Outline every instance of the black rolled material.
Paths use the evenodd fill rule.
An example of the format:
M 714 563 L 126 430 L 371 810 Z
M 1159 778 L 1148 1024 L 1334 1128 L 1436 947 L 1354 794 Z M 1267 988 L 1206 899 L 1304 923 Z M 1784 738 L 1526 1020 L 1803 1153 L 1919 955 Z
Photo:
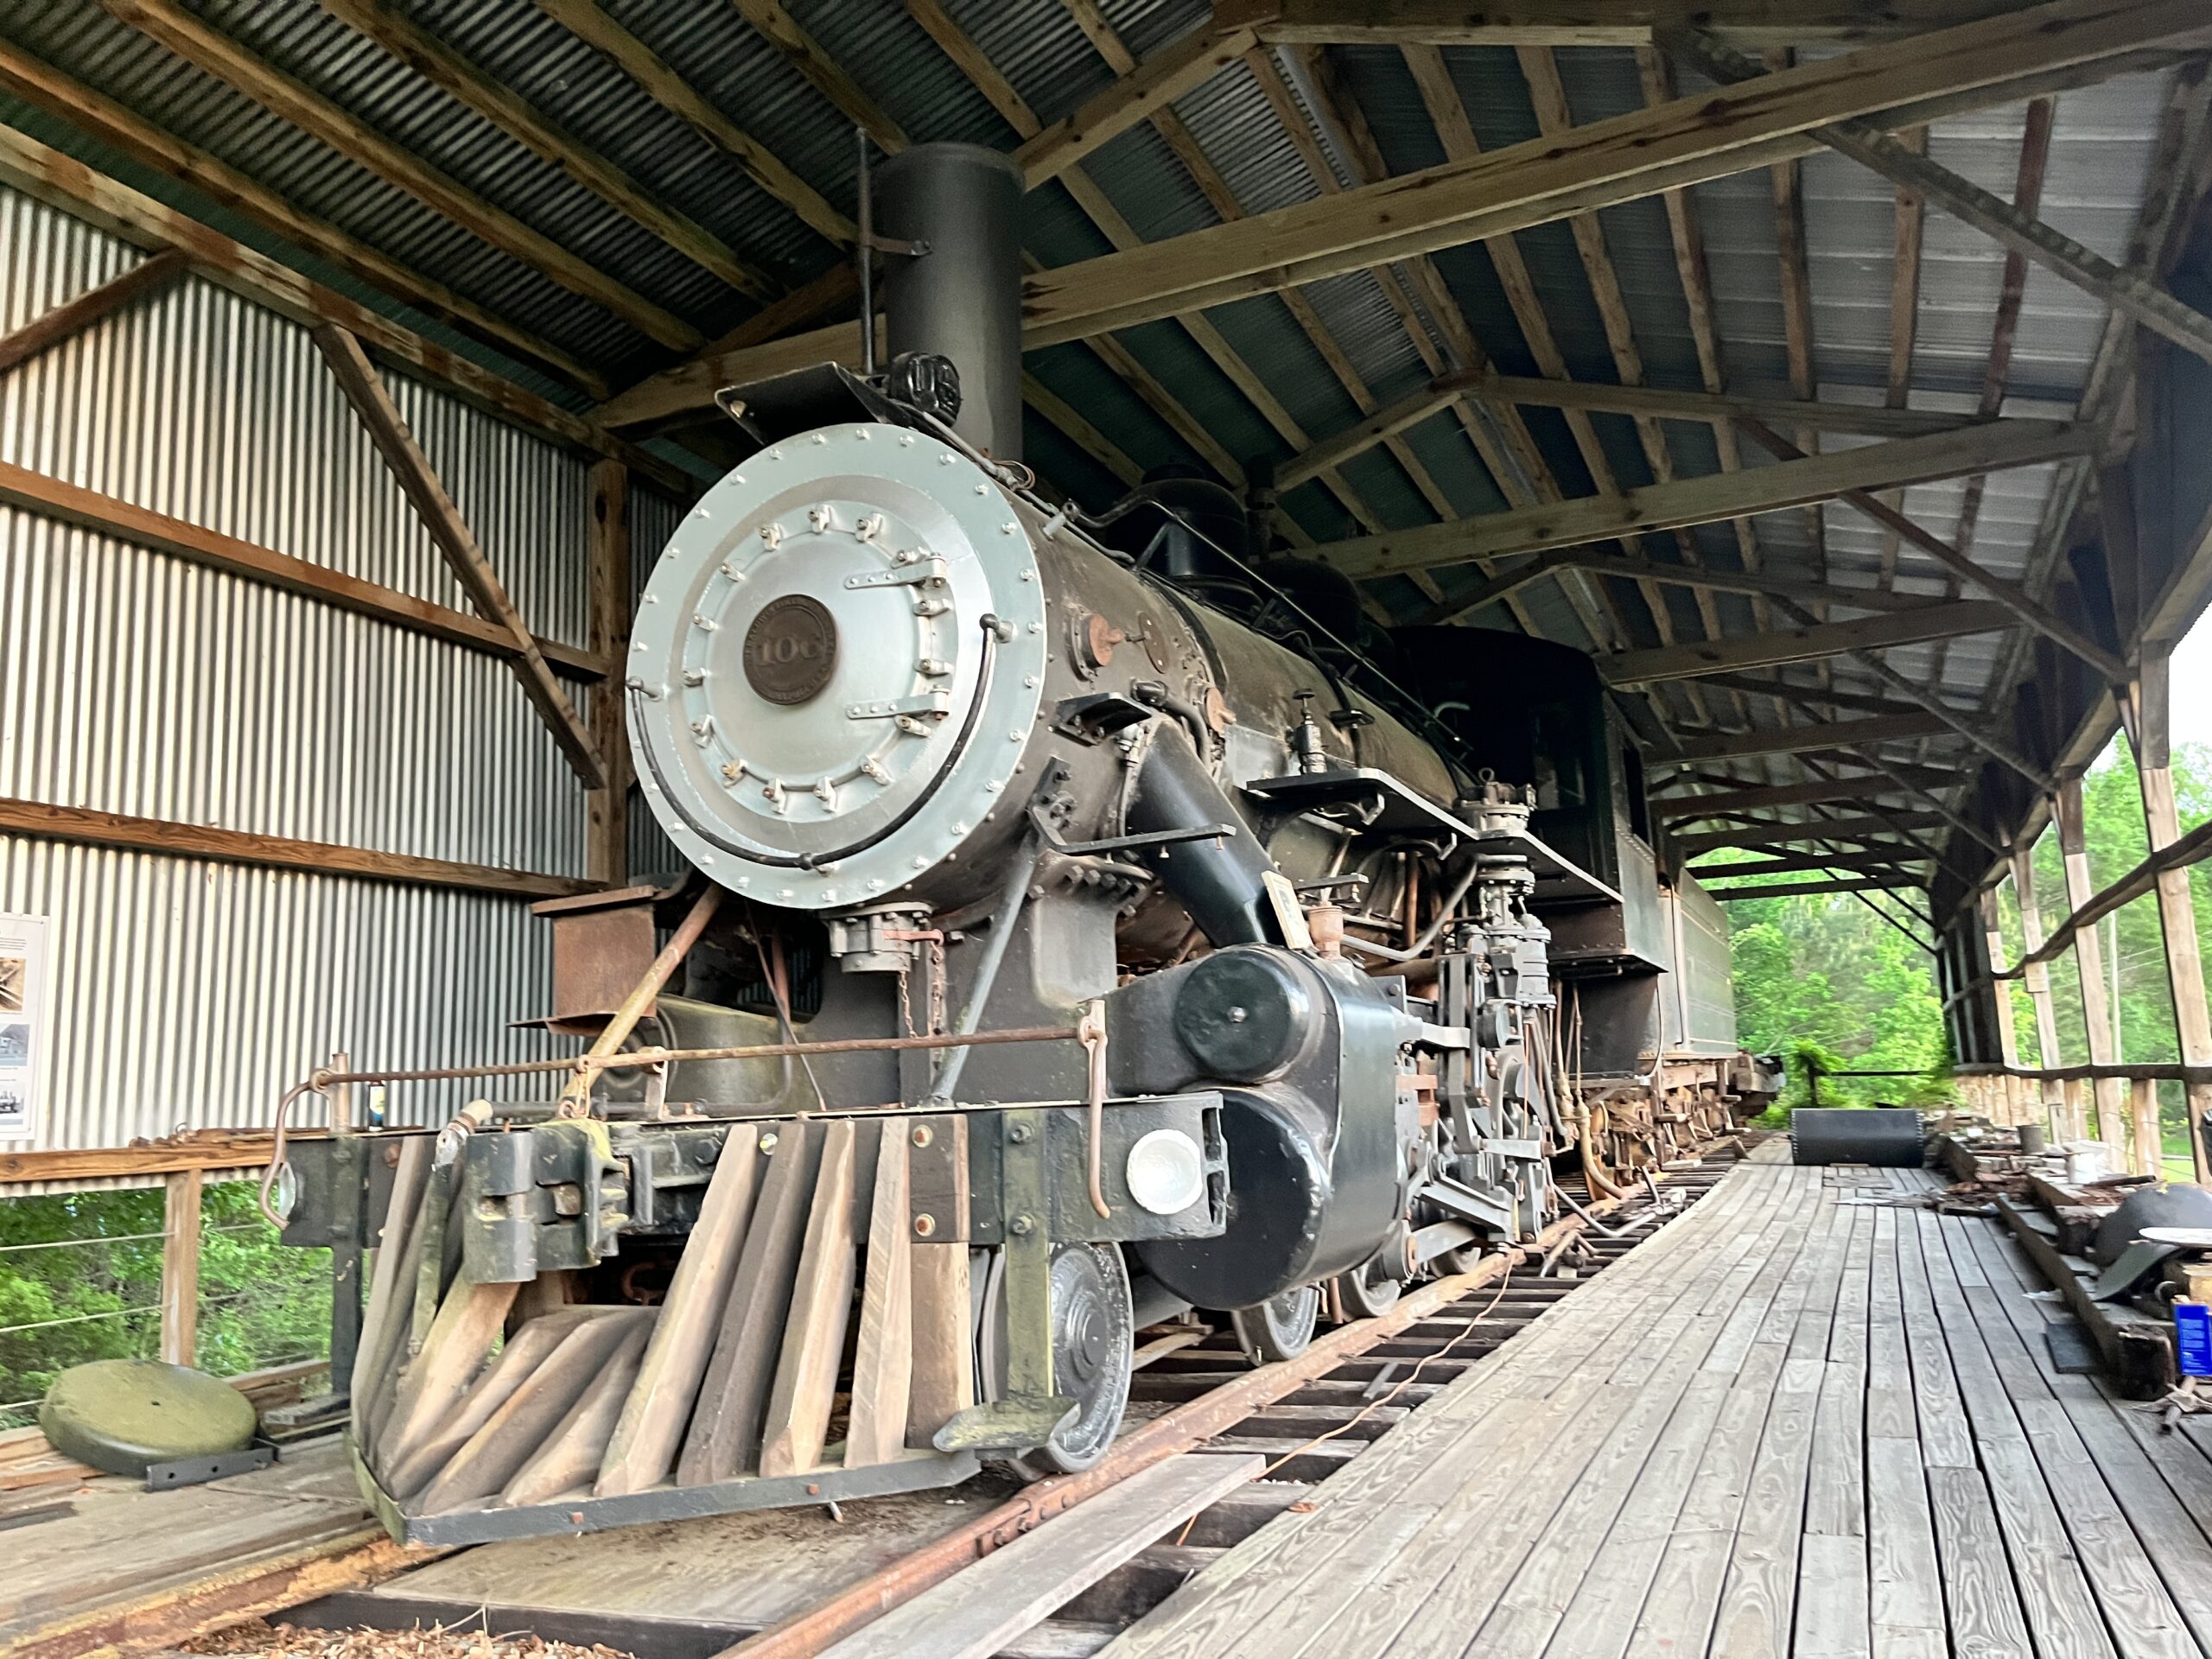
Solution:
M 1910 1108 L 1798 1108 L 1791 1116 L 1790 1128 L 1793 1162 L 1801 1166 L 1852 1164 L 1892 1167 L 1920 1167 L 1924 1160 L 1924 1137 L 1919 1112 Z

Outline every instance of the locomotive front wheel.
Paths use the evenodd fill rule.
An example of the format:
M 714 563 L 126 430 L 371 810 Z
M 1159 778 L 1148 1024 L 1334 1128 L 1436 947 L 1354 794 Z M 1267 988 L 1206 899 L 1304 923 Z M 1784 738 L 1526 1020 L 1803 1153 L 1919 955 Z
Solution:
M 1402 1280 L 1378 1258 L 1339 1276 L 1336 1281 L 1342 1306 L 1347 1316 L 1352 1319 L 1377 1318 L 1398 1303 L 1404 1287 Z
M 1313 1336 L 1321 1301 L 1319 1286 L 1304 1286 L 1289 1290 L 1265 1302 L 1230 1312 L 1230 1320 L 1241 1349 L 1255 1365 L 1289 1360 L 1305 1351 Z
M 1019 1474 L 1032 1479 L 1083 1470 L 1097 1462 L 1113 1442 L 1127 1406 L 1135 1343 L 1133 1309 L 1126 1267 L 1119 1248 L 1110 1244 L 1068 1243 L 1055 1247 L 1051 1269 L 1054 1389 L 1078 1403 L 1074 1415 L 1055 1430 L 1048 1444 L 1007 1460 Z M 982 1336 L 981 1374 L 995 1396 L 1004 1392 L 1006 1336 L 1001 1257 L 988 1277 Z

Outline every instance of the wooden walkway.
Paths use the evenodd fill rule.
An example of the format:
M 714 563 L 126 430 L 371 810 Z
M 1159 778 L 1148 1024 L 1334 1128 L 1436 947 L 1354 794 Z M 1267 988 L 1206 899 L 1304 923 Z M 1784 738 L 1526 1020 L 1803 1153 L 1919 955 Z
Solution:
M 2110 1399 L 2091 1378 L 2054 1372 L 2043 1332 L 2058 1311 L 2028 1294 L 2041 1283 L 1996 1224 L 1897 1203 L 1938 1184 L 1922 1172 L 1800 1169 L 1771 1160 L 1772 1141 L 1702 1203 L 1380 1439 L 1323 1488 L 1313 1510 L 1276 1519 L 1217 1560 L 1105 1651 L 1111 1659 L 1615 1659 L 1623 1656 L 1904 1659 L 2212 1656 L 2212 1434 L 2194 1427 L 2164 1436 L 2144 1408 Z

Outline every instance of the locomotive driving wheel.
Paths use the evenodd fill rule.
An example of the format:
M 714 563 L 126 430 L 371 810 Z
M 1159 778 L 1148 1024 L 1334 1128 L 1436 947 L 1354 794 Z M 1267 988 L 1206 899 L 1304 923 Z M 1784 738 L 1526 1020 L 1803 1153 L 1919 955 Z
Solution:
M 1255 1365 L 1287 1360 L 1304 1351 L 1313 1338 L 1320 1306 L 1320 1287 L 1310 1285 L 1294 1288 L 1256 1306 L 1230 1311 L 1230 1320 L 1241 1349 Z
M 1111 1444 L 1127 1406 L 1134 1349 L 1134 1317 L 1127 1271 L 1120 1249 L 1112 1244 L 1065 1243 L 1055 1247 L 1050 1268 L 1054 1390 L 1077 1402 L 1074 1414 L 1055 1428 L 1047 1445 L 1007 1459 L 1017 1471 L 1030 1478 L 1081 1471 L 1097 1462 Z M 1004 1289 L 1005 1256 L 995 1256 L 985 1282 L 984 1304 L 978 1323 L 979 1373 L 994 1399 L 1006 1393 L 1007 1339 Z

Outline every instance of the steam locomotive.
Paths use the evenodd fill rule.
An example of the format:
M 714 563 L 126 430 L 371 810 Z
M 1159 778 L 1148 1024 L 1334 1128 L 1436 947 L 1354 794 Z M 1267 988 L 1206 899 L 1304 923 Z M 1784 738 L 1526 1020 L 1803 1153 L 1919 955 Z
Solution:
M 883 169 L 881 224 L 912 247 L 887 276 L 887 367 L 820 366 L 722 396 L 752 452 L 690 512 L 641 592 L 622 680 L 642 798 L 691 870 L 676 880 L 542 905 L 556 938 L 553 1029 L 593 1039 L 560 1099 L 484 1104 L 378 1157 L 321 1141 L 368 1179 L 304 1179 L 303 1195 L 351 1192 L 378 1250 L 352 1382 L 353 1438 L 364 1488 L 399 1538 L 443 1544 L 944 1485 L 996 1459 L 1033 1474 L 1086 1467 L 1122 1422 L 1139 1331 L 1192 1312 L 1227 1321 L 1255 1363 L 1295 1355 L 1322 1320 L 1379 1313 L 1408 1284 L 1535 1234 L 1558 1211 L 1554 1160 L 1574 1158 L 1600 1193 L 1762 1103 L 1773 1081 L 1735 1050 L 1718 913 L 1688 880 L 1660 884 L 1635 753 L 1584 657 L 1530 639 L 1454 629 L 1369 630 L 1348 584 L 1325 567 L 1269 553 L 1237 502 L 1195 480 L 1160 480 L 1096 519 L 1043 493 L 1020 462 L 1015 170 L 993 151 L 925 145 Z M 295 1230 L 325 1238 L 329 1202 L 296 1202 Z

